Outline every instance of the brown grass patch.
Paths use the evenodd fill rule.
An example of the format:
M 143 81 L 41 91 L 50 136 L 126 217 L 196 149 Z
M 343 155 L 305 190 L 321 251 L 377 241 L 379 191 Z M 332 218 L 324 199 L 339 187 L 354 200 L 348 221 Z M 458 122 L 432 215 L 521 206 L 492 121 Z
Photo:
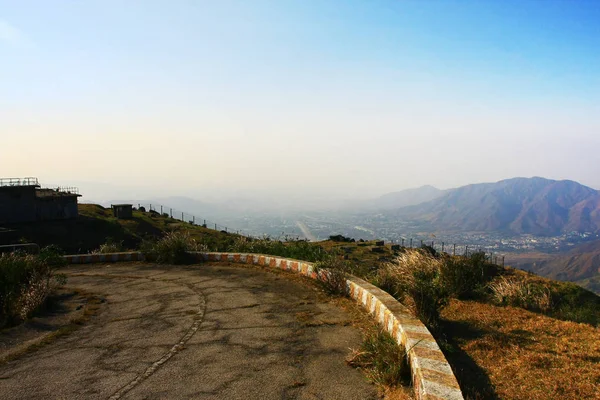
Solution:
M 584 324 L 562 321 L 514 307 L 501 307 L 470 301 L 453 300 L 441 315 L 445 319 L 444 332 L 460 349 L 457 353 L 447 352 L 447 356 L 455 369 L 468 398 L 491 398 L 532 400 L 561 399 L 600 399 L 600 329 Z M 475 388 L 465 388 L 473 378 L 464 373 L 470 367 L 465 365 L 464 359 L 470 359 L 482 369 L 495 393 L 482 393 Z M 467 358 L 459 356 L 462 351 Z

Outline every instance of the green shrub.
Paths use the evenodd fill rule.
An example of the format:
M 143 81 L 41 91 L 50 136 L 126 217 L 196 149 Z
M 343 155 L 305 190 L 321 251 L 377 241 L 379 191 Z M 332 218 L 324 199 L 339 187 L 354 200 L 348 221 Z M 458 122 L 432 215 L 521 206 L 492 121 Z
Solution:
M 194 256 L 188 253 L 191 251 L 207 251 L 205 246 L 195 241 L 187 232 L 182 231 L 168 232 L 164 237 L 156 241 L 147 241 L 142 244 L 141 249 L 148 260 L 165 264 L 184 264 L 194 262 Z
M 414 311 L 415 315 L 428 326 L 435 327 L 439 321 L 439 314 L 442 308 L 447 305 L 450 295 L 443 278 L 444 261 L 431 255 L 427 251 L 411 250 L 399 255 L 393 262 L 385 264 L 379 271 L 376 281 L 383 289 L 388 291 L 406 305 Z
M 44 304 L 51 289 L 51 281 L 55 269 L 65 264 L 65 260 L 61 256 L 57 248 L 55 246 L 43 248 L 38 255 L 25 254 L 16 252 L 0 254 L 0 327 L 21 322 L 29 317 Z
M 498 272 L 498 267 L 487 262 L 484 252 L 475 253 L 468 257 L 445 256 L 442 272 L 444 284 L 451 296 L 461 299 L 466 299 L 482 296 L 485 292 L 486 286 L 490 281 Z
M 263 254 L 272 255 L 314 262 L 323 260 L 328 257 L 328 253 L 321 247 L 304 240 L 293 240 L 287 241 L 273 240 L 268 237 L 260 239 L 253 239 L 245 237 L 237 237 L 227 250 L 234 252 Z
M 330 294 L 343 296 L 347 294 L 347 280 L 351 274 L 353 274 L 355 267 L 352 263 L 337 256 L 332 254 L 331 256 L 324 260 L 315 263 L 315 268 L 318 275 L 318 281 L 326 291 Z
M 402 384 L 408 384 L 410 381 L 410 368 L 407 361 L 406 352 L 404 348 L 398 345 L 390 334 L 380 329 L 374 329 L 367 333 L 359 350 L 353 350 L 352 355 L 347 359 L 347 363 L 352 366 L 364 370 L 371 381 L 380 385 L 393 387 Z
M 600 297 L 589 291 L 569 282 L 562 282 L 551 289 L 553 307 L 549 314 L 552 317 L 564 320 L 568 320 L 580 323 L 586 323 L 595 326 L 600 325 Z

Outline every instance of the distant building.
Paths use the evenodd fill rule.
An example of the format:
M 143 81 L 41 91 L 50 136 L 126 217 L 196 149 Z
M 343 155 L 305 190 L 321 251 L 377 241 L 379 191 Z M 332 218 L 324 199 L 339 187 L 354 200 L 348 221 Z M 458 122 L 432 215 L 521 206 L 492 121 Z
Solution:
M 116 205 L 111 205 L 113 212 L 113 214 L 116 218 L 121 219 L 128 219 L 132 218 L 133 214 L 132 213 L 132 209 L 133 205 L 131 204 L 114 204 Z
M 30 222 L 46 220 L 51 220 L 70 219 L 78 217 L 78 209 L 77 204 L 79 195 L 76 188 L 41 188 L 38 182 L 37 178 L 25 178 L 21 179 L 9 178 L 0 179 L 0 223 L 9 223 Z

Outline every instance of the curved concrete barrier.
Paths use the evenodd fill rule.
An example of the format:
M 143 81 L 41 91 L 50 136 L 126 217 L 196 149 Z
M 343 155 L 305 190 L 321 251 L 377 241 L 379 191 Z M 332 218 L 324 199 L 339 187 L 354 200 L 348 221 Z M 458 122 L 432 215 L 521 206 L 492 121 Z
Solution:
M 417 399 L 430 400 L 440 399 L 449 400 L 463 400 L 463 396 L 457 381 L 450 366 L 435 340 L 425 325 L 411 314 L 408 309 L 386 292 L 375 286 L 357 277 L 352 277 L 347 280 L 348 295 L 359 302 L 397 342 L 407 349 L 407 354 L 412 373 L 412 380 Z M 199 260 L 208 261 L 218 261 L 258 265 L 296 272 L 314 279 L 318 278 L 317 272 L 313 263 L 274 256 L 257 254 L 212 252 L 206 253 L 194 253 Z M 145 259 L 141 252 L 66 256 L 68 263 L 84 263 L 130 261 L 141 261 Z M 318 273 L 327 274 L 326 270 Z
M 145 258 L 143 253 L 139 252 L 121 252 L 119 253 L 95 254 L 69 255 L 63 256 L 67 263 L 72 264 L 98 263 L 107 262 L 130 261 L 143 261 Z

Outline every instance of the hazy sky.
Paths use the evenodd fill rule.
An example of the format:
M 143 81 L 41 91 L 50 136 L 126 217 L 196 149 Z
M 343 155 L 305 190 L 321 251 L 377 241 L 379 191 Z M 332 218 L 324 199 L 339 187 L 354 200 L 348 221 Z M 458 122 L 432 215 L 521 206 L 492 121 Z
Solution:
M 240 194 L 270 193 L 270 197 L 367 197 L 428 183 L 442 188 L 519 176 L 565 177 L 600 189 L 600 1 L 397 1 L 306 1 L 165 1 L 54 1 L 0 0 L 0 176 L 38 176 L 44 183 L 100 182 L 122 187 L 131 183 L 150 194 L 202 196 L 221 192 L 222 187 L 236 187 Z M 83 185 L 112 197 L 110 186 Z

